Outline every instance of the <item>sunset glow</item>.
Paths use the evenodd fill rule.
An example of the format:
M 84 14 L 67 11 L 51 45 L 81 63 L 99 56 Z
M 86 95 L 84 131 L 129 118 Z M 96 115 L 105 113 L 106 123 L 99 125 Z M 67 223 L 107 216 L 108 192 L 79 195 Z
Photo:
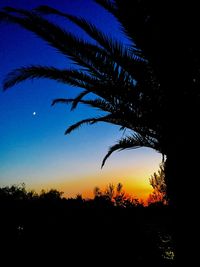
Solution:
M 103 188 L 110 183 L 117 184 L 118 182 L 122 183 L 126 192 L 140 198 L 146 198 L 152 189 L 149 183 L 149 177 L 158 170 L 161 159 L 160 153 L 147 149 L 141 149 L 116 153 L 109 159 L 101 171 L 101 162 L 106 153 L 108 148 L 121 138 L 124 133 L 119 131 L 119 127 L 102 124 L 82 128 L 68 136 L 63 136 L 67 126 L 83 118 L 99 114 L 98 112 L 89 108 L 80 106 L 78 110 L 72 113 L 66 105 L 57 105 L 54 109 L 50 106 L 53 99 L 60 97 L 72 97 L 78 89 L 48 80 L 27 81 L 14 87 L 5 93 L 1 92 L 0 103 L 0 128 L 1 132 L 0 147 L 0 187 L 24 182 L 28 188 L 37 190 L 55 188 L 64 192 L 65 196 L 72 197 L 79 193 L 86 197 L 92 197 L 94 186 Z M 15 25 L 1 24 L 0 33 L 4 37 L 0 44 L 1 60 L 0 78 L 2 82 L 6 74 L 17 67 L 33 64 L 55 66 L 62 68 L 69 64 L 69 60 L 57 53 L 45 43 L 30 33 Z M 90 1 L 83 1 L 89 5 L 82 5 L 82 1 L 76 0 L 67 5 L 65 1 L 53 1 L 52 6 L 73 14 L 86 16 L 89 20 L 93 21 L 107 33 L 127 42 L 122 34 L 116 34 L 118 25 L 106 11 Z M 49 1 L 26 1 L 22 0 L 16 1 L 1 0 L 0 7 L 11 5 L 15 7 L 32 8 L 42 4 L 49 4 Z M 67 27 L 72 25 L 65 21 Z

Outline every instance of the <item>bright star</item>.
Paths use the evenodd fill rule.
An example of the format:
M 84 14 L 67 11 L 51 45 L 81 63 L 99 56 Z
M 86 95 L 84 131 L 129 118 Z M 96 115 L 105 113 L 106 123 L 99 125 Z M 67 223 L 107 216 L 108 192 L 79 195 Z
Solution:
M 36 112 L 33 112 L 33 116 L 37 115 L 36 114 Z

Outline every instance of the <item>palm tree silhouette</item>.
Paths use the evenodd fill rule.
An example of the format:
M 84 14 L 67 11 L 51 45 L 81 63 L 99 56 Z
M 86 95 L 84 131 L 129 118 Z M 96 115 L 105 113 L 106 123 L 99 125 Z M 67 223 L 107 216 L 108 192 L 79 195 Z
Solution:
M 66 130 L 67 135 L 84 124 L 92 124 L 103 122 L 119 125 L 123 129 L 130 129 L 132 133 L 118 141 L 115 145 L 111 146 L 102 163 L 102 168 L 107 159 L 114 151 L 142 147 L 151 147 L 166 156 L 166 180 L 168 195 L 171 202 L 176 206 L 181 199 L 182 192 L 186 190 L 186 187 L 181 187 L 180 178 L 183 183 L 191 173 L 191 168 L 194 162 L 189 156 L 194 152 L 193 147 L 197 144 L 198 134 L 197 127 L 199 103 L 199 59 L 198 42 L 195 34 L 196 16 L 189 22 L 185 20 L 185 15 L 195 11 L 195 6 L 183 4 L 179 8 L 171 1 L 149 1 L 145 0 L 139 1 L 97 0 L 96 2 L 113 14 L 117 20 L 121 23 L 121 27 L 132 44 L 127 45 L 108 36 L 91 23 L 85 19 L 67 14 L 47 6 L 42 6 L 30 11 L 8 7 L 4 8 L 0 14 L 1 19 L 13 23 L 18 24 L 24 28 L 35 33 L 65 56 L 71 59 L 80 68 L 70 69 L 59 69 L 47 66 L 29 66 L 16 69 L 7 75 L 3 86 L 5 90 L 24 80 L 32 78 L 48 78 L 77 87 L 82 88 L 82 92 L 72 99 L 55 99 L 52 104 L 60 103 L 71 104 L 71 110 L 76 109 L 79 103 L 107 112 L 103 116 L 88 118 L 75 123 Z M 87 41 L 69 32 L 44 17 L 50 14 L 61 16 L 71 21 L 87 33 L 96 43 Z M 185 34 L 189 35 L 186 41 Z M 91 100 L 91 94 L 95 96 Z

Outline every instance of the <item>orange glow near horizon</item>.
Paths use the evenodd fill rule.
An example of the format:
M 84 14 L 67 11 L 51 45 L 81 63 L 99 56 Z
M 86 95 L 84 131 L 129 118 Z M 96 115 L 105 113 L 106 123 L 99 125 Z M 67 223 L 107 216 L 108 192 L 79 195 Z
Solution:
M 104 123 L 95 124 L 91 126 L 81 128 L 69 135 L 64 135 L 65 130 L 71 125 L 83 119 L 104 115 L 97 109 L 83 105 L 79 105 L 77 110 L 70 112 L 70 108 L 65 105 L 58 105 L 55 109 L 51 107 L 52 100 L 58 98 L 75 98 L 80 92 L 80 88 L 76 88 L 66 84 L 51 80 L 37 78 L 34 82 L 30 80 L 15 86 L 12 90 L 1 94 L 0 101 L 1 114 L 0 119 L 1 134 L 0 145 L 0 158 L 1 162 L 0 171 L 0 187 L 15 185 L 25 183 L 27 190 L 34 190 L 38 193 L 42 190 L 56 189 L 64 192 L 64 196 L 68 198 L 81 194 L 85 198 L 92 198 L 94 189 L 97 185 L 102 191 L 110 183 L 114 184 L 121 183 L 125 192 L 138 198 L 146 199 L 152 190 L 148 180 L 152 174 L 158 170 L 161 159 L 161 155 L 152 149 L 146 148 L 133 149 L 113 154 L 107 161 L 103 169 L 101 170 L 101 163 L 109 147 L 115 144 L 120 139 L 133 133 L 132 130 L 120 131 L 120 126 Z M 27 31 L 23 31 L 20 27 L 3 25 L 0 29 L 0 35 L 4 37 L 0 43 L 1 59 L 1 80 L 12 70 L 22 66 L 41 65 L 53 66 L 60 69 L 73 67 L 72 61 L 48 46 L 47 44 Z M 83 16 L 96 25 L 99 29 L 115 39 L 127 45 L 131 43 L 119 29 L 118 21 L 113 20 L 113 16 L 103 11 L 101 7 L 90 1 L 90 5 L 85 5 L 84 1 L 80 1 L 80 6 L 73 1 L 50 1 L 53 6 L 64 12 Z M 83 32 L 78 30 L 77 26 L 71 23 L 62 25 L 82 38 L 86 41 L 93 43 Z M 35 8 L 35 1 L 14 1 L 17 8 L 30 9 Z M 6 2 L 13 2 L 9 0 L 0 0 L 0 7 L 6 6 Z M 58 18 L 58 26 L 62 24 Z M 56 23 L 56 16 L 52 21 Z M 63 23 L 69 23 L 65 19 Z M 69 2 L 67 5 L 62 2 Z
M 25 183 L 27 190 L 35 190 L 38 194 L 43 189 L 47 191 L 51 189 L 55 189 L 64 192 L 63 196 L 67 198 L 74 198 L 77 194 L 81 194 L 85 198 L 93 198 L 93 191 L 95 187 L 99 187 L 103 191 L 110 183 L 116 186 L 119 182 L 123 185 L 123 189 L 127 194 L 139 199 L 146 200 L 153 189 L 149 183 L 149 179 L 153 173 L 158 171 L 161 160 L 161 155 L 153 150 L 143 148 L 129 151 L 125 151 L 122 153 L 114 153 L 102 170 L 100 167 L 101 160 L 98 159 L 104 157 L 100 155 L 100 151 L 93 150 L 93 147 L 89 147 L 92 153 L 87 152 L 84 150 L 77 151 L 78 157 L 75 152 L 68 157 L 62 154 L 59 157 L 56 153 L 50 154 L 56 158 L 40 168 L 33 165 L 31 169 L 26 169 L 26 172 L 20 174 L 22 178 L 18 178 L 11 180 L 8 179 L 6 183 L 2 183 L 2 185 L 9 185 Z M 12 176 L 16 177 L 15 172 Z M 24 171 L 25 169 L 20 168 Z
M 43 189 L 48 190 L 52 188 L 56 189 L 65 193 L 62 195 L 67 198 L 74 197 L 78 194 L 80 194 L 85 198 L 94 198 L 93 191 L 96 186 L 97 186 L 103 191 L 109 183 L 116 185 L 120 182 L 123 186 L 123 189 L 127 194 L 137 198 L 145 201 L 153 190 L 149 183 L 149 179 L 152 174 L 158 170 L 158 165 L 156 164 L 151 166 L 146 166 L 135 168 L 128 168 L 120 170 L 116 168 L 113 171 L 109 170 L 110 171 L 103 170 L 93 175 L 81 176 L 74 177 L 70 180 L 66 178 L 59 179 L 48 182 L 42 185 L 40 184 L 34 186 L 34 189 L 39 192 Z

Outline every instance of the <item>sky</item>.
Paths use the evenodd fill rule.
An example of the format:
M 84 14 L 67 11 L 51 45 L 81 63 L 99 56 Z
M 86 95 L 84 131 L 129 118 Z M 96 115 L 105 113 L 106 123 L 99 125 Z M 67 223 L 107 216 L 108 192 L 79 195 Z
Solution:
M 149 183 L 150 176 L 158 170 L 161 159 L 161 155 L 153 150 L 145 148 L 114 153 L 107 161 L 106 165 L 101 170 L 101 162 L 109 147 L 122 137 L 122 133 L 117 126 L 101 123 L 91 126 L 84 126 L 67 136 L 63 135 L 67 127 L 79 120 L 99 114 L 96 110 L 86 107 L 80 106 L 76 111 L 70 112 L 70 107 L 61 104 L 51 108 L 52 99 L 75 96 L 79 90 L 66 85 L 45 79 L 25 81 L 5 92 L 0 89 L 0 186 L 25 183 L 27 188 L 37 190 L 55 188 L 64 192 L 65 197 L 73 197 L 80 193 L 85 197 L 92 197 L 92 193 L 95 186 L 103 188 L 110 183 L 122 183 L 126 192 L 140 198 L 146 198 L 152 189 Z M 2 88 L 2 82 L 7 73 L 18 67 L 38 64 L 65 68 L 71 66 L 71 62 L 33 34 L 15 25 L 0 23 L 0 83 Z M 0 8 L 7 6 L 30 9 L 40 5 L 48 5 L 74 15 L 83 16 L 94 23 L 105 32 L 113 37 L 128 43 L 114 18 L 91 0 L 43 0 L 20 0 L 16 1 L 10 0 L 0 0 Z M 78 28 L 68 21 L 52 17 L 53 20 L 69 30 L 87 38 Z

